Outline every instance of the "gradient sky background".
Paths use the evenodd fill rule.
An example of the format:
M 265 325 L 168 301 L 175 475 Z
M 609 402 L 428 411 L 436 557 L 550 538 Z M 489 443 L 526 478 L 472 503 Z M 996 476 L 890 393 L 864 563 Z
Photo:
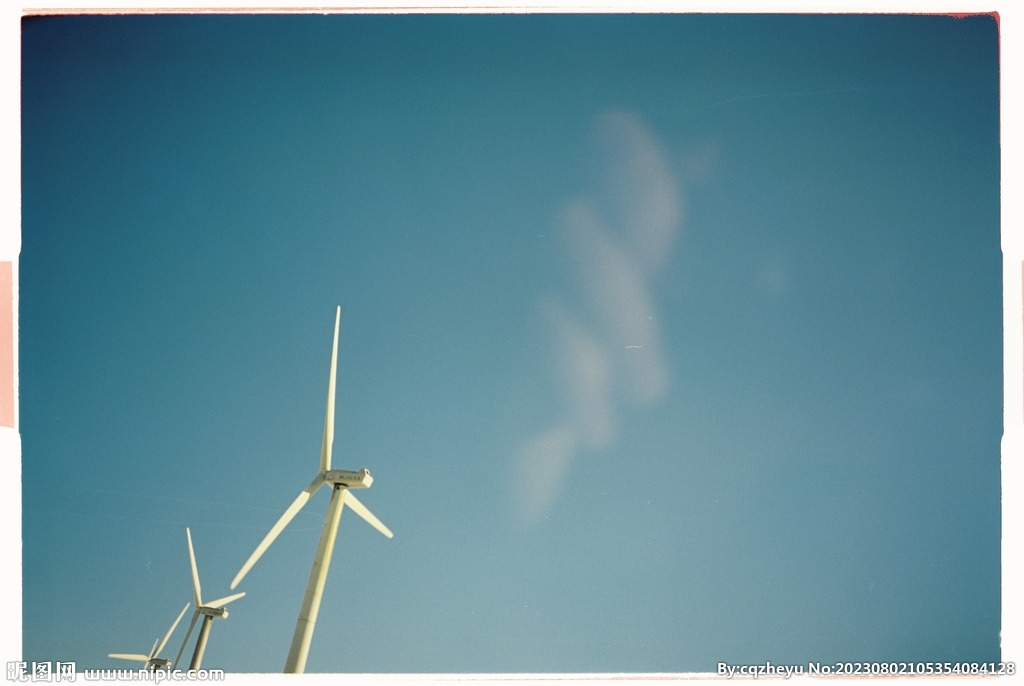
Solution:
M 23 246 L 20 262 L 20 426 L 23 444 L 24 660 L 75 660 L 81 668 L 127 666 L 107 652 L 145 652 L 192 596 L 184 529 L 191 526 L 205 597 L 227 595 L 230 578 L 318 467 L 334 307 L 342 304 L 335 466 L 371 469 L 376 482 L 359 498 L 396 533 L 387 541 L 350 512 L 344 516 L 307 667 L 308 672 L 713 671 L 716 662 L 875 660 L 999 661 L 1000 610 L 999 442 L 1003 425 L 997 25 L 990 17 L 513 16 L 40 17 L 23 21 Z M 203 666 L 263 673 L 282 669 L 328 499 L 318 494 L 240 585 L 247 593 L 214 628 Z M 174 655 L 185 631 L 180 627 L 164 653 Z

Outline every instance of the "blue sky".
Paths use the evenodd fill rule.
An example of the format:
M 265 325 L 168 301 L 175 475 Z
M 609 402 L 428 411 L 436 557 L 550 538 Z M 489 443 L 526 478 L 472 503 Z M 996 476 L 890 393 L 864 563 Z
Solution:
M 387 541 L 351 513 L 345 514 L 307 668 L 308 672 L 711 671 L 717 661 L 999 660 L 1000 610 L 999 441 L 1003 430 L 997 32 L 992 18 L 765 16 L 187 16 L 30 18 L 23 23 L 22 230 L 19 349 L 23 490 L 24 658 L 113 667 L 107 652 L 145 652 L 191 596 L 184 528 L 191 527 L 205 595 L 217 598 L 276 518 L 317 472 L 334 307 L 342 305 L 335 466 L 371 469 L 376 482 L 359 498 L 396 533 Z M 213 629 L 204 665 L 234 671 L 281 670 L 328 498 L 318 495 L 239 586 L 247 593 Z

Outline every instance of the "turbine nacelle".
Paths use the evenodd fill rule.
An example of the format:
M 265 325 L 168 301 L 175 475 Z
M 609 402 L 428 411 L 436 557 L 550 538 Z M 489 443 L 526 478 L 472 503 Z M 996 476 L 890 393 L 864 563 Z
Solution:
M 356 472 L 346 470 L 332 469 L 325 472 L 324 477 L 324 481 L 333 485 L 342 485 L 348 488 L 368 488 L 372 485 L 373 479 L 370 473 L 366 468 L 362 468 L 360 471 Z
M 204 606 L 199 608 L 198 609 L 198 613 L 212 618 L 228 618 L 228 612 L 226 608 L 222 607 L 216 607 L 218 608 Z

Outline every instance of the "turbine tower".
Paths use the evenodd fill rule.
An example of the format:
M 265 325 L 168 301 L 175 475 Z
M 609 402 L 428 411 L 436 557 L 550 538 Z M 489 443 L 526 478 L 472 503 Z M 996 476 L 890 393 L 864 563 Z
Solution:
M 186 605 L 180 613 L 162 640 L 158 638 L 154 643 L 149 655 L 135 654 L 121 654 L 113 653 L 108 655 L 108 657 L 127 660 L 146 662 L 146 669 L 154 670 L 158 668 L 165 668 L 172 663 L 170 660 L 158 657 L 186 611 L 191 603 L 186 603 Z
M 284 669 L 284 673 L 303 673 L 317 617 L 343 507 L 347 506 L 388 538 L 392 538 L 393 533 L 348 490 L 354 488 L 369 488 L 373 480 L 368 470 L 364 468 L 357 472 L 331 469 L 331 460 L 334 432 L 335 399 L 337 352 L 341 307 L 336 312 L 325 422 L 319 472 L 307 488 L 303 490 L 266 535 L 232 581 L 230 588 L 235 588 L 288 524 L 320 488 L 326 484 L 331 486 L 332 494 Z
M 195 604 L 195 610 L 184 640 L 173 664 L 176 667 L 197 620 L 199 616 L 203 615 L 203 621 L 189 668 L 191 670 L 199 669 L 208 639 L 211 623 L 214 618 L 228 618 L 228 611 L 223 607 L 229 603 L 244 596 L 245 592 L 234 594 L 203 605 L 201 597 L 201 587 L 191 538 L 190 530 L 186 528 L 191 567 Z

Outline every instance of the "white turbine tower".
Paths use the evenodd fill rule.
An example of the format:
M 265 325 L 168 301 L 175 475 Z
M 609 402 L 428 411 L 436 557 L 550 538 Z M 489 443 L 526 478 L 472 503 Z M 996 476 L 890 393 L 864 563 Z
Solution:
M 197 620 L 200 615 L 204 617 L 189 669 L 194 670 L 199 669 L 208 639 L 211 623 L 214 618 L 228 618 L 228 612 L 223 606 L 245 595 L 245 592 L 235 594 L 204 604 L 201 598 L 201 587 L 191 538 L 190 530 L 186 528 L 191 567 L 195 604 L 195 610 L 187 633 L 173 664 L 176 667 Z
M 186 611 L 191 603 L 186 603 L 186 605 L 180 613 L 162 640 L 158 638 L 154 643 L 149 655 L 135 654 L 125 654 L 113 653 L 108 655 L 108 657 L 127 660 L 140 661 L 146 663 L 146 668 L 152 670 L 159 668 L 165 668 L 172 663 L 170 660 L 158 657 Z
M 394 535 L 348 490 L 352 488 L 369 488 L 373 479 L 365 467 L 358 472 L 331 469 L 331 458 L 334 434 L 335 394 L 338 338 L 341 306 L 336 312 L 325 422 L 319 472 L 310 485 L 303 490 L 274 525 L 243 566 L 231 583 L 230 588 L 234 589 L 288 524 L 319 489 L 327 483 L 332 487 L 332 494 L 284 670 L 285 673 L 304 673 L 305 666 L 328 570 L 331 560 L 343 506 L 347 506 L 388 538 Z

